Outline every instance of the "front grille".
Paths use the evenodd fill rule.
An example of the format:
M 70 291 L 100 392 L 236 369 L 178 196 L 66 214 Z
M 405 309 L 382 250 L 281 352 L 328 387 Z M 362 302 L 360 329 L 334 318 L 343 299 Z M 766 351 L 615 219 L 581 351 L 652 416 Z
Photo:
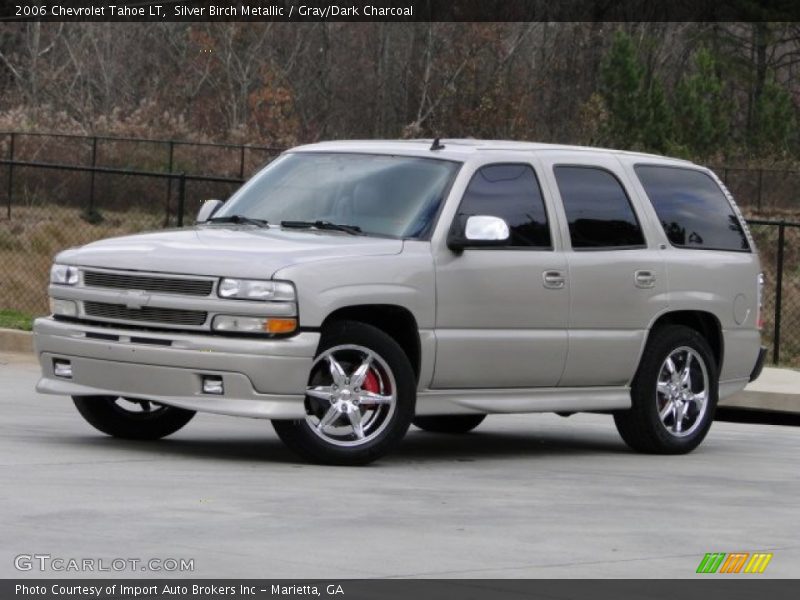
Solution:
M 84 306 L 84 311 L 87 316 L 123 321 L 132 321 L 145 322 L 169 325 L 190 326 L 200 326 L 204 324 L 207 318 L 207 312 L 201 311 L 151 307 L 144 307 L 140 309 L 128 309 L 126 305 L 85 301 Z
M 197 296 L 207 296 L 211 294 L 214 282 L 209 280 L 172 278 L 146 275 L 133 275 L 95 271 L 84 271 L 83 278 L 85 286 L 108 288 L 140 290 L 144 291 Z

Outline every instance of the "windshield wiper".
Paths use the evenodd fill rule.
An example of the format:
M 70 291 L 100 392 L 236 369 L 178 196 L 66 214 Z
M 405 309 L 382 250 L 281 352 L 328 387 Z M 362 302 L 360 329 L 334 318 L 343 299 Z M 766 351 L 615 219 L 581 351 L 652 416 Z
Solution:
M 328 230 L 339 231 L 354 235 L 358 235 L 362 234 L 361 228 L 355 225 L 339 224 L 328 221 L 316 220 L 318 221 L 281 221 L 281 226 L 287 228 L 315 228 L 321 230 Z
M 217 217 L 213 217 L 206 222 L 213 223 L 227 223 L 242 224 L 255 225 L 261 227 L 268 227 L 268 222 L 267 220 L 252 218 L 241 215 L 234 214 L 234 215 L 223 216 Z

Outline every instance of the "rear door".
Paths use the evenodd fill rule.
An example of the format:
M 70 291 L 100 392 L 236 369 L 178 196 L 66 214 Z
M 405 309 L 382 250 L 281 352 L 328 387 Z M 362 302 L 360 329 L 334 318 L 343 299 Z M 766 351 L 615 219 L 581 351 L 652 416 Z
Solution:
M 572 153 L 562 156 L 552 155 L 542 160 L 554 193 L 561 201 L 558 208 L 562 212 L 569 282 L 571 286 L 567 360 L 559 386 L 617 386 L 627 384 L 633 376 L 649 325 L 667 307 L 668 289 L 663 254 L 656 240 L 647 240 L 637 198 L 632 195 L 625 171 L 614 156 L 588 153 L 583 157 Z

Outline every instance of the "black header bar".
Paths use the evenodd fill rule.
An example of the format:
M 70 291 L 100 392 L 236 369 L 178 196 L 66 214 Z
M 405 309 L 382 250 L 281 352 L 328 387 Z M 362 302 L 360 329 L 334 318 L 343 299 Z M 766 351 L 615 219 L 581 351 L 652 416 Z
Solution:
M 372 600 L 412 598 L 416 600 L 641 600 L 708 600 L 720 598 L 727 600 L 750 600 L 755 597 L 782 600 L 796 597 L 796 580 L 758 579 L 758 575 L 742 575 L 723 579 L 710 576 L 681 580 L 476 580 L 349 580 L 181 579 L 48 579 L 0 580 L 0 596 L 5 600 L 318 600 Z
M 89 1 L 67 0 L 3 0 L 0 4 L 0 21 L 53 21 L 92 22 L 130 21 L 151 22 L 178 21 L 298 22 L 347 21 L 422 22 L 436 21 L 441 22 L 593 21 L 640 22 L 715 22 L 800 21 L 800 0 L 616 0 L 343 0 L 335 1 L 303 0 L 107 0 Z

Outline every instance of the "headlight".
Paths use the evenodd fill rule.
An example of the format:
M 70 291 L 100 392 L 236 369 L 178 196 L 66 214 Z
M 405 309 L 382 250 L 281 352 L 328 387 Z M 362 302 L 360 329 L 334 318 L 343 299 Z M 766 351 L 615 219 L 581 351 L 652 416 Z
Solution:
M 232 299 L 270 301 L 294 301 L 296 297 L 293 284 L 281 281 L 267 281 L 243 279 L 223 278 L 220 282 L 218 289 L 218 295 L 223 298 Z
M 253 317 L 243 316 L 219 315 L 214 318 L 212 327 L 215 331 L 241 333 L 252 333 L 285 334 L 294 332 L 297 328 L 297 320 L 293 318 Z
M 79 278 L 79 271 L 78 267 L 56 264 L 51 267 L 50 278 L 50 282 L 54 284 L 65 285 L 77 285 Z

